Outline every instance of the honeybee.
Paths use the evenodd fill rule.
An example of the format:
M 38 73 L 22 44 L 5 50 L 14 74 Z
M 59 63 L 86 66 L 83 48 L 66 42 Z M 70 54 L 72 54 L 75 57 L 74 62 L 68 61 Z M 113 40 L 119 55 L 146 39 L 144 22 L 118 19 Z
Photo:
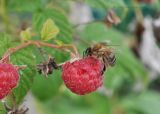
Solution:
M 84 52 L 84 56 L 93 56 L 99 59 L 103 62 L 104 65 L 103 72 L 105 71 L 107 67 L 112 66 L 114 66 L 116 61 L 116 58 L 112 48 L 110 48 L 106 42 L 102 42 L 95 44 L 90 47 L 87 48 Z

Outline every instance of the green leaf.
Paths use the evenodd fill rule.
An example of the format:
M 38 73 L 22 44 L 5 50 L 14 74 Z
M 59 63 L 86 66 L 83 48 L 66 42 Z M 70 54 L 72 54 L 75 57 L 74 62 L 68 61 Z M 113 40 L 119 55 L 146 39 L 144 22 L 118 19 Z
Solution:
M 17 103 L 20 103 L 28 92 L 32 86 L 33 82 L 34 75 L 35 77 L 36 75 L 36 70 L 34 66 L 36 65 L 35 56 L 33 53 L 32 48 L 33 47 L 28 47 L 24 49 L 23 49 L 18 52 L 17 52 L 11 56 L 11 60 L 13 64 L 20 65 L 27 65 L 27 68 L 23 69 L 25 70 L 20 70 L 19 72 L 20 76 L 20 80 L 18 85 L 17 88 L 14 89 L 13 92 L 15 96 Z
M 11 11 L 26 12 L 33 12 L 38 10 L 42 8 L 44 8 L 44 6 L 45 2 L 42 0 L 23 0 L 23 2 L 20 0 L 8 0 L 7 3 L 7 8 Z
M 5 109 L 2 102 L 0 102 L 0 114 L 6 114 L 6 110 Z
M 27 28 L 26 30 L 21 31 L 20 36 L 22 40 L 23 41 L 27 41 L 31 39 L 31 28 Z
M 60 71 L 54 70 L 52 74 L 47 76 L 49 77 L 47 78 L 46 78 L 42 75 L 38 75 L 34 78 L 34 82 L 32 88 L 32 92 L 35 97 L 41 101 L 47 101 L 51 99 L 55 96 L 59 94 L 60 93 L 59 89 L 60 91 L 60 86 L 62 83 L 61 75 Z M 50 49 L 52 48 L 48 48 L 44 47 L 46 48 L 41 48 L 45 50 L 45 52 L 48 52 L 51 56 L 55 58 L 57 64 L 58 63 L 62 63 L 64 61 L 68 60 L 69 54 L 64 53 L 56 50 Z M 37 62 L 39 63 L 41 62 L 44 61 L 43 58 L 40 57 L 40 58 L 37 57 L 38 60 L 41 60 Z M 36 56 L 41 54 L 37 51 L 35 51 Z M 42 90 L 47 90 L 44 92 L 40 91 Z
M 61 78 L 60 72 L 54 71 L 53 70 L 53 74 L 48 76 L 48 78 L 44 77 L 46 76 L 41 76 L 37 75 L 34 79 L 34 83 L 32 87 L 32 92 L 35 97 L 42 101 L 44 101 L 52 98 L 59 93 L 58 90 L 59 92 L 59 88 L 61 84 L 62 83 Z M 45 90 L 45 92 L 43 92 L 40 90 Z
M 38 102 L 37 106 L 38 105 L 42 110 L 40 111 L 46 114 L 53 114 L 53 111 L 56 114 L 105 114 L 103 113 L 111 114 L 110 111 L 109 100 L 104 96 L 97 94 L 92 94 L 83 96 L 73 95 L 59 94 L 51 100 L 50 100 L 43 102 Z
M 155 0 L 153 4 L 151 4 L 151 7 L 157 9 L 155 10 L 159 10 L 160 8 L 160 1 L 158 0 L 156 2 Z
M 46 20 L 50 18 L 50 19 L 54 20 L 55 24 L 57 25 L 60 30 L 60 32 L 58 36 L 57 35 L 57 39 L 63 41 L 65 43 L 70 43 L 72 40 L 72 29 L 71 25 L 68 20 L 66 16 L 63 13 L 63 12 L 56 9 L 47 9 L 41 12 L 36 13 L 33 18 L 33 26 L 35 31 L 40 35 L 40 32 L 44 22 L 46 22 Z
M 57 36 L 59 32 L 59 28 L 57 27 L 52 19 L 47 19 L 45 23 L 44 23 L 42 28 L 41 31 L 41 36 L 42 40 L 47 41 Z
M 135 112 L 142 112 L 139 114 L 159 114 L 160 112 L 160 101 L 159 103 L 160 99 L 160 94 L 158 92 L 152 91 L 147 91 L 138 96 L 132 96 L 134 95 L 129 96 L 122 100 L 121 104 L 126 111 L 129 112 L 135 113 L 138 114 Z
M 11 43 L 11 41 L 10 36 L 4 33 L 0 33 L 0 56 L 2 56 L 5 51 L 10 47 Z

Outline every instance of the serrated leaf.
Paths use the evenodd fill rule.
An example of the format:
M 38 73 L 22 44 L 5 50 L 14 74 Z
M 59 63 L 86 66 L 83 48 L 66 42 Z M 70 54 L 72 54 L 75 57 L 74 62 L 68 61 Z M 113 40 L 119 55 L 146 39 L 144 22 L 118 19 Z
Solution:
M 57 35 L 57 39 L 63 41 L 65 43 L 70 43 L 72 40 L 72 29 L 71 25 L 68 20 L 67 18 L 68 17 L 64 15 L 64 13 L 56 9 L 46 9 L 42 12 L 39 12 L 34 14 L 33 21 L 33 26 L 35 30 L 39 35 L 44 22 L 48 19 L 50 18 L 50 19 L 54 20 L 55 24 L 59 27 L 60 31 L 58 37 Z
M 26 30 L 21 31 L 20 36 L 22 40 L 23 41 L 27 41 L 31 39 L 31 28 L 27 28 Z
M 41 39 L 45 41 L 47 41 L 51 39 L 56 37 L 58 34 L 60 30 L 59 29 L 55 24 L 53 20 L 49 18 L 50 19 L 48 19 L 45 21 L 41 30 Z
M 20 70 L 19 72 L 20 76 L 20 80 L 18 85 L 17 88 L 16 87 L 13 91 L 13 93 L 15 96 L 17 103 L 20 103 L 26 95 L 30 89 L 32 85 L 34 76 L 36 76 L 36 70 L 33 66 L 37 63 L 35 63 L 35 58 L 31 47 L 27 47 L 29 48 L 26 48 L 20 51 L 15 53 L 15 54 L 11 56 L 11 59 L 12 63 L 16 64 L 17 65 L 27 65 L 27 68 L 23 69 L 25 70 Z

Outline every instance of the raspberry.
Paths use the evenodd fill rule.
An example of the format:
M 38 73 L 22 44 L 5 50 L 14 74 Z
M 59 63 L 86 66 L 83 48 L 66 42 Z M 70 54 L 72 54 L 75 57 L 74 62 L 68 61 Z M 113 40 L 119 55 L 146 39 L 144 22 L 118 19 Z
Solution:
M 0 63 L 0 99 L 2 99 L 7 95 L 8 95 L 11 90 L 15 87 L 16 87 L 17 84 L 19 79 L 19 75 L 16 69 L 12 64 Z
M 102 74 L 104 65 L 101 62 L 101 61 L 96 58 L 90 56 L 80 59 L 76 60 L 73 62 L 69 62 L 65 63 L 62 67 L 62 78 L 64 82 L 68 89 L 69 89 L 74 93 L 79 94 L 77 95 L 82 95 L 90 93 L 96 90 L 102 85 L 103 81 L 103 76 Z

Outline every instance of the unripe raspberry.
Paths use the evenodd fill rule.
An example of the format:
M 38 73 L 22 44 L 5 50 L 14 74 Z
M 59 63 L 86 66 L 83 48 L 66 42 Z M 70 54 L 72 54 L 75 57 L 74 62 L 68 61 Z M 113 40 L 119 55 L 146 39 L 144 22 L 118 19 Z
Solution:
M 101 62 L 101 61 L 96 58 L 89 56 L 91 57 L 87 57 L 80 59 L 76 60 L 73 62 L 69 62 L 65 63 L 62 67 L 62 78 L 64 82 L 68 89 L 69 89 L 74 93 L 81 95 L 87 94 L 92 92 L 96 90 L 101 86 L 103 82 L 103 78 L 102 73 L 103 75 L 103 69 L 104 65 Z
M 15 87 L 16 87 L 17 83 L 18 83 L 19 77 L 18 71 L 16 69 L 12 64 L 0 63 L 0 99 L 2 99 L 9 94 L 10 91 Z

